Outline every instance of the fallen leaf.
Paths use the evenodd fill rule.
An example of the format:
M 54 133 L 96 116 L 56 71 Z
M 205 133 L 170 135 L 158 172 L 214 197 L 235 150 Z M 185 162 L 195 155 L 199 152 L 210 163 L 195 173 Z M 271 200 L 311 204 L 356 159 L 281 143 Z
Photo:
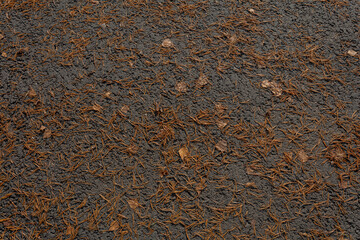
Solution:
M 179 154 L 182 160 L 183 160 L 188 157 L 189 157 L 190 154 L 189 153 L 188 149 L 186 147 L 182 147 L 179 151 Z
M 279 84 L 275 82 L 271 82 L 267 80 L 263 80 L 265 81 L 262 81 L 261 86 L 265 88 L 270 88 L 270 89 L 275 96 L 280 96 L 282 93 L 282 89 L 280 85 L 281 84 Z
M 187 90 L 187 86 L 185 82 L 178 82 L 175 87 L 175 89 L 179 92 L 185 93 Z
M 304 150 L 300 150 L 298 153 L 298 154 L 300 161 L 304 163 L 308 161 L 309 157 L 308 156 Z
M 222 152 L 226 152 L 227 150 L 227 141 L 222 139 L 222 140 L 219 141 L 215 146 L 216 149 Z
M 237 38 L 236 35 L 232 35 L 229 40 L 230 40 L 231 45 L 232 44 L 235 44 L 237 42 Z
M 126 152 L 130 154 L 136 154 L 139 149 L 139 147 L 137 145 L 133 144 L 131 144 L 128 148 L 127 146 Z
M 5 58 L 7 57 L 7 53 L 6 52 L 2 52 L 1 56 L 2 54 L 2 57 L 6 57 Z
M 50 129 L 46 129 L 44 132 L 43 137 L 45 139 L 50 138 L 52 134 L 52 133 Z
M 114 220 L 116 221 L 112 221 L 110 225 L 109 231 L 115 231 L 119 229 L 119 225 L 118 221 Z
M 0 34 L 0 39 L 1 41 L 4 37 L 4 35 Z
M 123 105 L 120 111 L 124 114 L 126 114 L 130 109 L 128 105 L 124 105 L 124 107 Z
M 27 94 L 28 96 L 32 98 L 37 96 L 37 94 L 35 90 L 31 87 L 30 88 L 30 89 Z
M 256 13 L 255 12 L 255 10 L 251 8 L 250 10 L 249 8 L 249 12 L 252 14 Z
M 357 55 L 357 52 L 351 49 L 350 50 L 349 49 L 347 53 L 349 54 L 347 55 L 353 56 Z
M 219 114 L 223 113 L 228 109 L 220 103 L 216 103 L 215 106 L 215 110 L 217 114 Z
M 202 73 L 196 82 L 196 86 L 199 88 L 204 86 L 208 84 L 209 82 L 207 76 L 203 74 Z
M 73 235 L 75 231 L 74 227 L 73 227 L 69 225 L 68 226 L 66 231 L 66 235 Z
M 97 111 L 101 111 L 103 109 L 99 104 L 95 103 L 94 104 L 91 108 L 91 110 Z
M 229 121 L 223 120 L 217 120 L 216 123 L 219 128 L 222 129 L 227 126 L 228 122 Z
M 46 129 L 46 127 L 42 125 L 40 128 L 40 131 L 42 131 Z
M 256 184 L 253 182 L 247 182 L 245 185 L 245 187 L 248 187 L 257 188 Z
M 161 178 L 169 174 L 166 168 L 167 167 L 159 167 L 159 171 Z
M 104 94 L 105 99 L 106 98 L 110 98 L 111 92 L 107 92 L 105 93 Z
M 164 41 L 163 39 L 162 46 L 166 48 L 174 47 L 174 46 L 173 42 L 169 39 L 165 39 Z
M 131 209 L 135 210 L 136 208 L 140 206 L 140 205 L 136 199 L 130 199 L 127 201 Z
M 268 80 L 263 80 L 261 84 L 262 87 L 265 88 L 272 86 L 271 85 L 270 81 Z

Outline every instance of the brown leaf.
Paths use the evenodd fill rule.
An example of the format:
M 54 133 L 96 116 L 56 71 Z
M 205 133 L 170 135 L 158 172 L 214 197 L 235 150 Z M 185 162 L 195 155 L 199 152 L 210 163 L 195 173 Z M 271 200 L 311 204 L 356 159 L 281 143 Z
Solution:
M 111 92 L 107 92 L 105 93 L 104 94 L 105 99 L 106 98 L 110 98 Z
M 140 205 L 136 199 L 130 199 L 127 201 L 131 209 L 135 210 L 136 208 L 140 206 Z
M 114 220 L 116 221 L 112 221 L 110 225 L 109 231 L 115 231 L 119 229 L 119 225 L 118 221 Z
M 164 41 L 163 39 L 162 46 L 166 48 L 174 47 L 174 46 L 173 42 L 169 39 L 165 39 Z
M 196 82 L 196 86 L 199 88 L 204 86 L 208 84 L 209 82 L 207 76 L 203 74 L 202 73 Z
M 37 96 L 37 94 L 35 90 L 31 87 L 30 86 L 30 90 L 28 92 L 28 96 L 32 98 Z
M 6 57 L 5 58 L 7 57 L 7 53 L 6 52 L 2 52 L 1 56 L 2 54 L 2 57 Z
M 220 103 L 216 103 L 215 106 L 215 110 L 217 114 L 221 114 L 225 112 L 227 109 L 228 108 Z
M 159 167 L 159 171 L 161 178 L 169 174 L 166 168 L 167 167 Z
M 66 232 L 66 235 L 73 235 L 75 232 L 74 226 L 73 228 L 71 225 L 68 225 Z
M 349 49 L 347 53 L 349 54 L 347 55 L 353 56 L 357 55 L 357 52 L 351 49 L 350 50 Z
M 123 105 L 120 111 L 124 114 L 126 114 L 130 109 L 128 105 L 124 105 L 124 107 Z
M 127 146 L 126 152 L 130 154 L 136 154 L 138 152 L 139 148 L 137 145 L 133 144 L 131 144 L 128 148 Z
M 1 41 L 4 37 L 4 35 L 0 34 L 0 39 Z
M 247 10 L 252 14 L 256 13 L 255 12 L 255 10 L 251 8 L 252 9 Z
M 185 82 L 178 82 L 175 87 L 175 89 L 179 92 L 185 93 L 187 90 L 187 86 Z
M 270 89 L 275 96 L 280 96 L 282 93 L 282 89 L 280 85 L 281 84 L 279 84 L 275 82 L 271 82 L 267 80 L 263 80 L 265 81 L 262 81 L 261 86 L 265 88 L 270 88 Z
M 190 154 L 189 153 L 188 149 L 186 147 L 182 147 L 179 151 L 179 154 L 182 160 L 183 160 L 188 157 L 189 157 Z
M 257 187 L 255 183 L 256 182 L 247 182 L 245 185 L 245 187 L 257 188 Z
M 97 111 L 101 111 L 103 109 L 99 104 L 95 103 L 94 104 L 91 108 L 91 110 Z
M 219 120 L 216 121 L 217 126 L 221 129 L 227 126 L 228 122 L 229 121 L 219 119 Z
M 52 134 L 52 131 L 50 129 L 46 129 L 44 132 L 43 137 L 45 139 L 50 138 Z
M 222 140 L 219 141 L 215 146 L 216 149 L 222 152 L 226 152 L 227 150 L 227 141 L 222 139 Z
M 308 161 L 309 157 L 308 156 L 304 150 L 300 150 L 298 153 L 299 160 L 304 163 Z
M 42 131 L 46 129 L 46 127 L 42 125 L 40 128 L 40 131 Z

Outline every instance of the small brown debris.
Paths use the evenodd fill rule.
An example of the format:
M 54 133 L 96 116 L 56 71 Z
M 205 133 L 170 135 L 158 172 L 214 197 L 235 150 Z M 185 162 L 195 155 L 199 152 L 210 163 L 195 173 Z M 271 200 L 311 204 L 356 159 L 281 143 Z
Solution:
M 44 132 L 43 137 L 45 139 L 50 138 L 52 134 L 52 131 L 51 130 L 47 128 Z
M 130 208 L 134 210 L 140 206 L 140 205 L 136 199 L 130 199 L 127 201 L 130 207 Z
M 175 87 L 175 88 L 178 92 L 185 93 L 187 90 L 187 86 L 185 82 L 178 82 Z
M 308 156 L 304 150 L 300 150 L 298 153 L 299 160 L 304 163 L 308 161 L 309 157 Z
M 262 81 L 261 86 L 265 88 L 270 88 L 270 89 L 274 95 L 278 97 L 279 95 L 280 97 L 282 93 L 282 89 L 280 85 L 281 84 L 279 84 L 275 82 L 271 82 L 267 80 L 263 80 L 265 81 Z
M 209 83 L 208 78 L 206 75 L 203 74 L 202 73 L 196 82 L 196 86 L 199 88 L 203 87 Z
M 219 141 L 215 146 L 216 149 L 222 152 L 226 152 L 227 150 L 227 141 L 222 139 L 222 140 Z
M 235 44 L 237 42 L 237 38 L 236 35 L 232 35 L 229 40 L 230 40 L 231 45 L 232 44 Z
M 119 225 L 118 221 L 114 220 L 116 221 L 112 221 L 110 225 L 109 231 L 115 231 L 119 229 Z
M 27 94 L 28 96 L 32 98 L 37 96 L 37 94 L 35 90 L 31 87 L 30 88 L 30 89 Z
M 40 131 L 42 131 L 46 129 L 46 127 L 42 125 L 40 128 Z
M 136 154 L 138 152 L 139 148 L 137 145 L 133 144 L 131 144 L 128 148 L 127 146 L 126 152 L 130 154 Z
M 0 39 L 1 41 L 4 37 L 4 35 L 0 34 Z
M 90 0 L 90 3 L 97 4 L 99 4 L 99 1 L 95 0 Z
M 168 169 L 167 171 L 166 167 L 159 167 L 159 171 L 161 178 L 169 174 Z
M 255 10 L 251 8 L 252 9 L 247 10 L 252 14 L 256 13 L 255 12 Z
M 91 108 L 91 110 L 97 111 L 101 111 L 103 109 L 99 104 L 95 103 L 94 104 Z
M 125 106 L 122 106 L 121 110 L 120 108 L 121 113 L 126 114 L 130 109 L 128 105 L 123 105 Z
M 73 235 L 75 232 L 74 226 L 73 228 L 71 225 L 68 225 L 66 232 L 66 235 Z
M 217 114 L 221 114 L 224 113 L 227 109 L 227 107 L 226 107 L 220 103 L 216 103 L 215 106 L 215 110 Z
M 245 187 L 257 188 L 257 187 L 255 183 L 256 182 L 247 182 L 245 185 Z
M 228 122 L 227 120 L 222 120 L 220 119 L 216 121 L 217 126 L 221 129 L 225 128 L 227 126 Z
M 5 52 L 4 52 L 0 55 L 3 55 L 1 56 L 6 58 L 7 57 L 7 53 Z
M 109 92 L 105 92 L 104 95 L 105 98 L 110 98 L 111 92 L 107 91 Z
M 347 53 L 349 54 L 347 55 L 353 56 L 357 55 L 357 52 L 351 49 L 350 50 L 349 49 Z
M 182 147 L 179 151 L 179 154 L 182 160 L 183 160 L 188 157 L 190 156 L 188 149 L 186 147 Z
M 165 39 L 164 41 L 163 39 L 162 46 L 166 48 L 174 47 L 174 46 L 173 42 L 169 39 Z

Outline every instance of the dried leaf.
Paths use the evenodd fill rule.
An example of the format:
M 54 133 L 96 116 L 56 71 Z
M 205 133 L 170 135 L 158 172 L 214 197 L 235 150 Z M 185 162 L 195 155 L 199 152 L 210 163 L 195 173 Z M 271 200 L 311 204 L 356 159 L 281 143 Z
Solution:
M 91 3 L 95 4 L 99 4 L 99 1 L 95 0 L 90 0 Z
M 231 45 L 232 44 L 235 44 L 236 43 L 238 39 L 237 39 L 236 35 L 232 35 L 229 40 L 230 40 Z
M 130 199 L 127 201 L 131 209 L 135 210 L 136 208 L 140 206 L 140 205 L 136 199 Z
M 252 9 L 247 10 L 252 14 L 256 13 L 255 12 L 255 10 L 251 8 Z
M 267 88 L 271 86 L 271 82 L 267 80 L 263 80 L 261 84 L 261 85 L 263 88 Z
M 221 129 L 222 129 L 227 126 L 228 122 L 229 121 L 219 119 L 219 120 L 216 121 L 217 126 Z
M 179 151 L 179 154 L 182 160 L 183 160 L 188 157 L 189 157 L 190 154 L 189 153 L 188 149 L 186 147 L 182 147 Z
M 347 55 L 353 56 L 357 55 L 357 52 L 351 49 L 350 50 L 349 49 L 347 53 L 349 54 Z
M 52 131 L 51 130 L 47 128 L 44 132 L 43 137 L 45 139 L 50 138 L 52 134 Z
M 204 86 L 208 84 L 209 82 L 207 76 L 203 74 L 202 73 L 196 82 L 196 86 L 199 88 Z
M 46 129 L 46 127 L 42 125 L 40 128 L 40 131 L 42 131 Z
M 136 154 L 138 152 L 139 148 L 137 145 L 133 144 L 131 144 L 128 148 L 127 146 L 126 152 L 130 154 Z
M 118 221 L 114 220 L 116 221 L 112 221 L 110 225 L 109 231 L 115 231 L 119 229 L 119 225 Z
M 30 88 L 30 89 L 27 94 L 28 96 L 32 98 L 37 96 L 37 94 L 35 90 L 31 87 Z
M 120 111 L 124 114 L 126 114 L 130 109 L 128 105 L 124 105 L 124 107 L 123 105 Z
M 228 108 L 224 106 L 220 103 L 216 103 L 215 106 L 215 110 L 217 114 L 221 114 L 225 112 L 227 109 Z
M 110 98 L 111 92 L 107 91 L 109 92 L 104 93 L 104 97 L 106 98 Z
M 91 110 L 97 111 L 101 111 L 103 109 L 99 104 L 95 103 L 94 104 L 91 108 Z
M 222 152 L 226 152 L 227 150 L 227 141 L 222 139 L 222 140 L 219 141 L 215 146 L 216 149 Z
M 166 168 L 167 167 L 159 167 L 159 171 L 161 178 L 169 174 Z
M 7 57 L 7 53 L 6 52 L 2 52 L 1 56 L 2 54 L 2 57 L 6 57 L 5 58 Z
M 169 39 L 165 39 L 164 41 L 163 39 L 162 46 L 166 48 L 174 47 L 174 46 L 173 42 Z
M 265 88 L 270 88 L 270 89 L 275 96 L 280 96 L 282 93 L 282 89 L 280 85 L 281 84 L 279 84 L 275 82 L 271 82 L 267 80 L 263 80 L 265 81 L 262 81 L 261 86 Z
M 4 35 L 0 34 L 0 39 L 1 41 L 4 37 Z
M 245 185 L 245 187 L 257 188 L 256 184 L 253 182 L 247 182 Z
M 73 227 L 69 225 L 68 226 L 66 231 L 66 235 L 72 235 L 76 232 L 75 231 L 74 227 Z
M 304 163 L 308 161 L 309 157 L 308 156 L 304 150 L 300 150 L 298 153 L 298 158 L 299 156 L 300 161 Z
M 187 86 L 185 82 L 178 82 L 175 87 L 175 89 L 179 92 L 185 93 L 187 90 Z

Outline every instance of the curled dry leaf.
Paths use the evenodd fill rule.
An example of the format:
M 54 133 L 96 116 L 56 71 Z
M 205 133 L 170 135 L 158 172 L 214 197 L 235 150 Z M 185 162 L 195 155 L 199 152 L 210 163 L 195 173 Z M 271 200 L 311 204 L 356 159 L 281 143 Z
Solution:
M 179 154 L 182 160 L 183 160 L 188 157 L 190 156 L 188 149 L 186 147 L 182 147 L 179 151 Z
M 175 89 L 179 92 L 185 93 L 187 90 L 187 86 L 185 82 L 178 82 L 175 87 Z
M 173 42 L 169 39 L 165 39 L 164 41 L 163 39 L 162 46 L 166 48 L 174 47 L 174 46 Z
M 247 182 L 245 185 L 245 187 L 257 188 L 257 187 L 255 183 L 256 182 Z
M 109 228 L 109 231 L 115 231 L 119 229 L 119 225 L 118 221 L 114 220 L 116 221 L 112 221 Z
M 106 98 L 110 98 L 111 92 L 107 91 L 109 92 L 104 93 L 104 97 Z
M 222 139 L 222 140 L 219 141 L 215 146 L 216 149 L 222 152 L 226 152 L 227 150 L 227 141 Z
M 304 150 L 300 150 L 298 153 L 299 160 L 304 163 L 308 161 L 309 157 L 308 156 Z
M 225 112 L 227 109 L 227 108 L 220 103 L 216 103 L 215 106 L 215 110 L 217 114 L 221 114 Z
M 208 78 L 206 75 L 203 74 L 202 73 L 196 82 L 196 86 L 199 88 L 203 87 L 209 83 Z
M 127 201 L 130 207 L 130 208 L 134 210 L 140 206 L 140 205 L 136 199 L 130 199 Z
M 228 122 L 227 120 L 222 120 L 220 119 L 216 121 L 217 126 L 221 129 L 225 128 L 227 126 Z
M 2 54 L 2 57 L 6 57 L 5 58 L 7 57 L 7 53 L 6 52 L 2 52 L 1 56 Z
M 66 235 L 73 235 L 75 232 L 74 226 L 73 228 L 71 225 L 68 225 L 66 232 Z
M 350 50 L 349 49 L 347 53 L 349 54 L 347 55 L 353 56 L 357 55 L 357 52 L 351 49 Z
M 247 10 L 252 14 L 256 13 L 255 12 L 255 10 L 251 8 L 252 9 Z
M 282 93 L 282 89 L 280 85 L 281 84 L 279 84 L 275 82 L 271 82 L 267 80 L 263 80 L 265 81 L 262 81 L 261 86 L 265 88 L 270 88 L 270 89 L 274 95 L 278 97 L 279 95 L 280 97 Z
M 31 87 L 30 88 L 30 89 L 27 94 L 28 96 L 32 98 L 37 96 L 37 94 L 35 90 Z
M 126 114 L 130 109 L 128 105 L 123 105 L 125 106 L 122 106 L 121 110 L 120 108 L 121 113 Z
M 44 139 L 50 138 L 52 134 L 51 130 L 47 128 L 48 129 L 45 129 L 43 136 Z
M 94 104 L 91 108 L 91 110 L 97 111 L 101 111 L 102 109 L 102 108 L 99 104 L 95 103 Z

